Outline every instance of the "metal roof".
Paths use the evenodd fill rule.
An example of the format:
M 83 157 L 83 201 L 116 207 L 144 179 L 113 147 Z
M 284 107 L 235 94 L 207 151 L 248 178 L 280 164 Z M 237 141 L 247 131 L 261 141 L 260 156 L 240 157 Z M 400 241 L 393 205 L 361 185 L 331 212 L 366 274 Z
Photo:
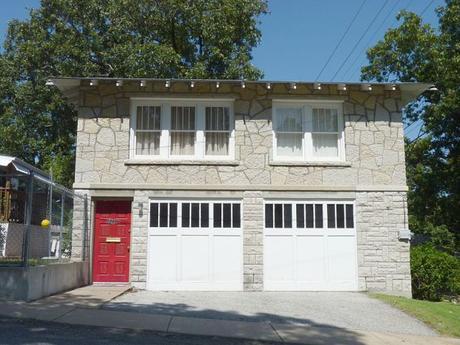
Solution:
M 52 182 L 49 174 L 20 159 L 16 157 L 8 156 L 4 155 L 0 155 L 0 170 L 5 170 L 8 168 L 20 174 L 29 175 L 33 172 L 35 176 L 39 177 L 39 178 L 48 182 Z

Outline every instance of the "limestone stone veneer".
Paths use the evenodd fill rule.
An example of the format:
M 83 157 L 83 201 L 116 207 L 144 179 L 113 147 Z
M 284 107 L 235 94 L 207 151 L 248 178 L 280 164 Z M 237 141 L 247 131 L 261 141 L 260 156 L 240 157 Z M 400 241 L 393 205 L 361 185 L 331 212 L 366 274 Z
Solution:
M 399 231 L 407 226 L 405 165 L 401 94 L 399 90 L 392 91 L 376 86 L 371 92 L 363 91 L 357 86 L 350 86 L 347 91 L 338 91 L 335 85 L 324 85 L 321 90 L 314 90 L 312 86 L 302 85 L 291 91 L 288 85 L 276 84 L 269 90 L 262 84 L 247 84 L 246 88 L 223 84 L 218 90 L 213 83 L 198 83 L 192 90 L 187 83 L 173 83 L 169 89 L 162 83 L 148 83 L 147 87 L 140 87 L 138 83 L 125 82 L 122 88 L 106 82 L 93 87 L 83 82 L 79 89 L 77 146 L 75 180 L 75 188 L 89 193 L 94 197 L 129 197 L 133 199 L 131 282 L 141 288 L 145 287 L 147 258 L 147 206 L 149 198 L 179 191 L 192 196 L 198 192 L 211 196 L 220 193 L 233 193 L 241 198 L 243 203 L 244 250 L 244 286 L 246 290 L 263 290 L 263 207 L 264 193 L 285 193 L 284 197 L 329 198 L 345 193 L 356 201 L 359 289 L 374 290 L 410 295 L 411 291 L 408 242 L 398 240 Z M 228 162 L 177 162 L 169 164 L 142 164 L 129 161 L 130 97 L 153 97 L 234 98 L 236 161 Z M 319 163 L 285 164 L 272 164 L 272 99 L 343 100 L 346 161 L 338 164 Z

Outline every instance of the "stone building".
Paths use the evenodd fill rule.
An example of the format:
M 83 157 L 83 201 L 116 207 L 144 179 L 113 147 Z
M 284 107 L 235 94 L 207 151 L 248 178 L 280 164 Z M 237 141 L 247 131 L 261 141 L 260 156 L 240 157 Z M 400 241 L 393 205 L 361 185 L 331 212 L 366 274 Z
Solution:
M 402 107 L 430 85 L 406 83 L 398 84 L 327 83 L 212 80 L 185 80 L 85 78 L 57 78 L 52 81 L 78 109 L 75 189 L 89 194 L 92 199 L 90 248 L 94 281 L 130 282 L 134 287 L 158 290 L 368 290 L 411 295 L 406 197 L 406 185 Z

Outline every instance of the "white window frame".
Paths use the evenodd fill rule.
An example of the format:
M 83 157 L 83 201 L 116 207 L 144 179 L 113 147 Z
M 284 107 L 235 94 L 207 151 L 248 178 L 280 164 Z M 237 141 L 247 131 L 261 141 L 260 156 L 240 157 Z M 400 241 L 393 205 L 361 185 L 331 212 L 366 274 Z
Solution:
M 341 162 L 345 161 L 344 119 L 343 116 L 343 101 L 291 100 L 273 100 L 272 111 L 273 159 L 274 162 Z M 337 157 L 318 157 L 313 155 L 313 142 L 312 138 L 313 130 L 313 108 L 316 107 L 327 109 L 336 109 L 338 116 L 338 153 Z M 283 108 L 297 108 L 301 109 L 302 117 L 303 136 L 302 145 L 302 156 L 286 156 L 278 155 L 277 148 L 277 132 L 278 122 L 277 110 Z
M 233 99 L 216 99 L 164 98 L 135 98 L 131 98 L 130 109 L 130 159 L 161 160 L 171 160 L 176 161 L 189 160 L 218 161 L 235 159 L 235 123 Z M 161 106 L 161 116 L 160 155 L 140 155 L 136 154 L 136 114 L 138 106 Z M 195 107 L 195 155 L 171 155 L 171 106 L 180 106 Z M 205 107 L 228 107 L 230 119 L 229 138 L 229 151 L 228 155 L 205 155 Z

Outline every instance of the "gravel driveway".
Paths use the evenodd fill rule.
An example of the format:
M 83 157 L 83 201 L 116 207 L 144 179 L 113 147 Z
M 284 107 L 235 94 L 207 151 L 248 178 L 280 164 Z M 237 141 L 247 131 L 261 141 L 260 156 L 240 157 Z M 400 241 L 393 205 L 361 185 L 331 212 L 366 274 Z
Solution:
M 327 326 L 358 330 L 380 332 L 403 333 L 421 335 L 437 335 L 434 331 L 416 319 L 384 303 L 369 297 L 365 293 L 342 292 L 162 292 L 138 291 L 128 293 L 117 298 L 104 306 L 105 309 L 131 311 L 146 313 L 217 319 L 251 321 L 261 321 L 277 323 L 310 324 L 316 326 Z

